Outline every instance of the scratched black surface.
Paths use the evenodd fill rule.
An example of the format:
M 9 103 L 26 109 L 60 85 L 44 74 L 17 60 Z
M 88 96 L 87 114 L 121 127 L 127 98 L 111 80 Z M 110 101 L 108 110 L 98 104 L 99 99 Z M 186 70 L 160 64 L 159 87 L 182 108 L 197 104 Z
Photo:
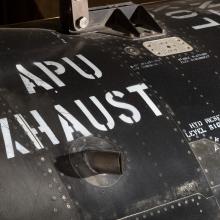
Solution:
M 180 130 L 185 129 L 190 122 L 203 119 L 219 112 L 218 89 L 219 76 L 214 73 L 219 67 L 219 45 L 215 43 L 219 37 L 219 28 L 203 30 L 205 34 L 190 29 L 191 21 L 186 20 L 177 22 L 164 16 L 160 13 L 157 19 L 164 22 L 167 29 L 168 36 L 179 36 L 189 43 L 196 49 L 192 52 L 165 58 L 158 58 L 153 55 L 142 46 L 143 41 L 133 41 L 101 34 L 88 34 L 81 36 L 67 36 L 58 34 L 53 31 L 39 30 L 12 30 L 4 29 L 0 30 L 0 62 L 1 118 L 8 118 L 13 138 L 23 144 L 32 153 L 22 156 L 16 153 L 16 157 L 7 161 L 2 137 L 1 136 L 0 175 L 1 196 L 0 207 L 0 217 L 7 220 L 22 219 L 114 219 L 126 217 L 133 219 L 177 219 L 196 220 L 219 219 L 219 210 L 213 193 L 203 171 Z M 72 143 L 67 143 L 58 118 L 58 114 L 54 109 L 55 104 L 60 104 L 78 119 L 94 136 L 98 136 L 118 146 L 126 156 L 126 168 L 121 178 L 115 185 L 105 188 L 94 186 L 82 179 L 65 176 L 56 169 L 54 165 L 56 157 L 67 154 Z M 61 58 L 65 56 L 80 64 L 78 59 L 73 56 L 79 53 L 90 59 L 102 71 L 103 75 L 101 79 L 87 80 L 65 65 L 67 72 L 59 77 L 67 86 L 48 91 L 36 88 L 37 94 L 28 95 L 15 67 L 16 64 L 21 64 L 49 83 L 48 78 L 33 66 L 33 62 L 52 60 L 64 64 Z M 34 149 L 33 145 L 13 118 L 13 114 L 18 113 L 22 114 L 31 126 L 38 127 L 28 111 L 37 109 L 60 141 L 59 146 L 53 146 L 45 135 L 40 135 L 42 142 L 48 148 L 38 152 Z M 100 132 L 94 128 L 74 103 L 74 100 L 79 99 L 89 107 L 100 123 L 105 123 L 105 119 L 89 100 L 89 96 L 96 96 L 111 114 L 115 121 L 115 129 L 105 132 Z M 119 120 L 118 116 L 122 111 L 109 105 L 104 98 L 107 91 L 119 90 L 125 94 L 124 100 L 134 105 L 140 112 L 142 117 L 141 121 L 133 125 L 129 125 Z M 146 92 L 158 106 L 164 115 L 157 118 L 137 94 L 130 94 L 125 88 L 139 83 L 145 83 L 149 88 Z M 205 52 L 211 55 L 209 59 L 181 65 L 177 59 L 185 56 Z M 157 67 L 132 69 L 131 66 L 155 59 L 159 59 Z M 134 47 L 140 51 L 140 55 L 136 56 L 129 55 L 125 51 L 125 47 Z M 202 195 L 203 200 L 191 202 L 195 195 Z M 212 35 L 216 40 L 208 41 Z M 219 135 L 219 131 L 215 130 L 215 135 Z M 190 184 L 191 188 L 183 188 Z M 184 198 L 189 198 L 187 204 Z

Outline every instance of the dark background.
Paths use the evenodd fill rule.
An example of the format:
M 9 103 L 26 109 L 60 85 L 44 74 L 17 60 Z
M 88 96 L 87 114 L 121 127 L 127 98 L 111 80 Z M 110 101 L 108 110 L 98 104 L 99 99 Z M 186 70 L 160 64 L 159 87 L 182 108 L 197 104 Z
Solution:
M 0 24 L 6 24 L 22 22 L 32 20 L 46 18 L 51 17 L 55 17 L 59 15 L 59 0 L 0 0 Z M 89 5 L 90 7 L 107 4 L 113 4 L 115 3 L 126 2 L 126 0 L 89 0 Z M 149 0 L 136 0 L 134 1 L 138 3 L 141 2 L 149 2 Z

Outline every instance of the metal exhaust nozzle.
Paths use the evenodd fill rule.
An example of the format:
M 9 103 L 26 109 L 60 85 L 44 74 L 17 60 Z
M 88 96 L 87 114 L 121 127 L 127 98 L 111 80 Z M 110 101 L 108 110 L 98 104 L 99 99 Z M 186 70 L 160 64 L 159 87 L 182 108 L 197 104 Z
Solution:
M 83 152 L 83 157 L 85 162 L 90 170 L 97 174 L 118 174 L 118 175 L 122 174 L 122 156 L 120 152 L 108 151 L 102 151 L 88 150 Z

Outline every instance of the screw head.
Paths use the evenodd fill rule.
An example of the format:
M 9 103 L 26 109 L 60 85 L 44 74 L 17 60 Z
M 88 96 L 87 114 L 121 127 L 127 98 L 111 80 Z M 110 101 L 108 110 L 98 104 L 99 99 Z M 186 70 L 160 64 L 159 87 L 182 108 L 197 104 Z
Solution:
M 129 46 L 124 48 L 125 52 L 129 54 L 130 55 L 136 56 L 140 54 L 140 51 L 138 49 L 134 47 Z
M 86 28 L 88 26 L 89 22 L 89 21 L 86 17 L 83 17 L 79 18 L 77 22 L 77 26 L 82 29 Z

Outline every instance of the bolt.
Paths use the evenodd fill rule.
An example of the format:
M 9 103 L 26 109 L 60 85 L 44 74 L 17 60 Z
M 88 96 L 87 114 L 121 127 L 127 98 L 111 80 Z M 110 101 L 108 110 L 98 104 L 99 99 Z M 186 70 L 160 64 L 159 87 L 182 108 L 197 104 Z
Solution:
M 124 49 L 127 54 L 128 52 L 128 54 L 136 56 L 140 54 L 140 51 L 136 48 L 128 46 L 129 47 L 125 47 L 125 49 Z
M 85 17 L 80 17 L 77 21 L 77 26 L 82 29 L 84 29 L 88 26 L 89 22 L 89 20 Z

